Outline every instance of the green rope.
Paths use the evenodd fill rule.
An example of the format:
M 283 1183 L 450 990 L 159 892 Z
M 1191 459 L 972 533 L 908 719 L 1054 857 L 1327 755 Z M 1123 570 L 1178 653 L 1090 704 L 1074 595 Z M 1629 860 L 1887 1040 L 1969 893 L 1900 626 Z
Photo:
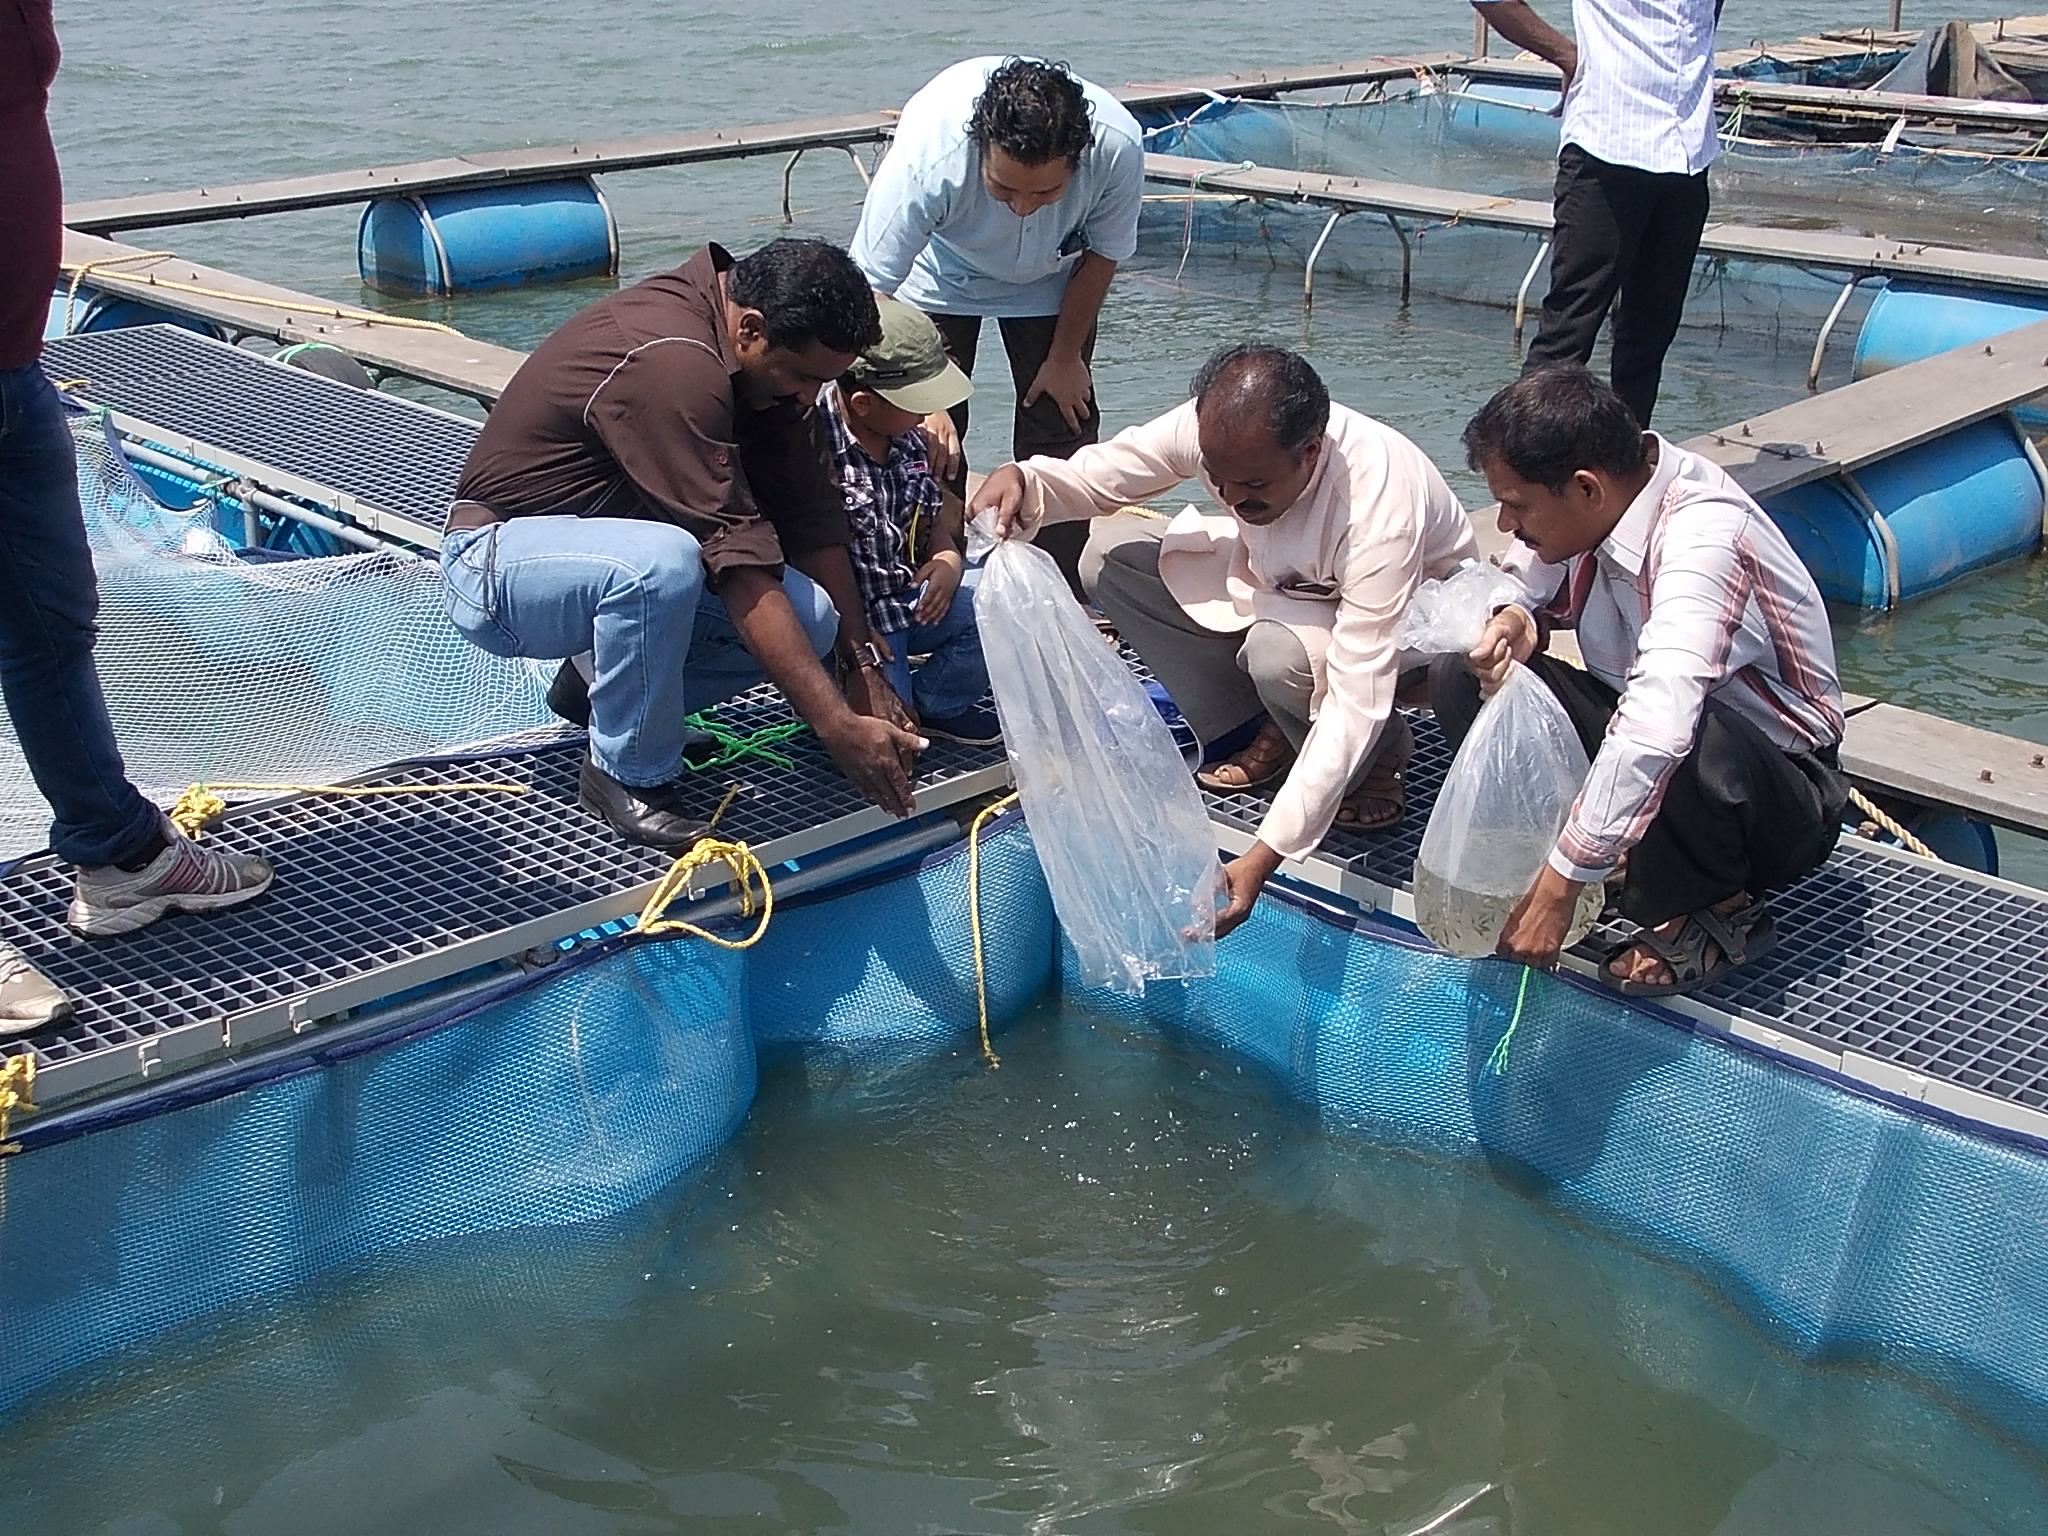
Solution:
M 808 727 L 801 721 L 786 722 L 749 733 L 736 732 L 707 714 L 699 713 L 686 716 L 686 723 L 709 736 L 717 743 L 719 751 L 708 760 L 694 764 L 695 771 L 705 771 L 750 757 L 757 757 L 782 768 L 794 768 L 794 759 L 773 747 L 806 731 Z
M 1487 1067 L 1492 1074 L 1498 1076 L 1505 1074 L 1510 1046 L 1521 1020 L 1532 970 L 1524 966 L 1512 1017 L 1506 1030 L 1497 1043 L 1488 1059 Z

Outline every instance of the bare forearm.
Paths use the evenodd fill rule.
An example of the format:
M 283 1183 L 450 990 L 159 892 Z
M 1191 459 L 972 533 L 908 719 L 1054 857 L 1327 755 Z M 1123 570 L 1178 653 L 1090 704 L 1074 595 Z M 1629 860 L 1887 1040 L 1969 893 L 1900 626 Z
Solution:
M 840 618 L 836 651 L 843 657 L 849 657 L 856 648 L 871 638 L 865 608 L 853 572 L 847 547 L 843 545 L 828 545 L 814 549 L 792 559 L 790 563 L 820 586 L 833 601 Z
M 1575 44 L 1536 13 L 1525 0 L 1475 0 L 1475 8 L 1491 28 L 1512 44 L 1537 55 L 1562 71 L 1568 82 L 1576 69 L 1577 53 Z
M 1077 359 L 1082 357 L 1117 269 L 1117 263 L 1091 251 L 1084 253 L 1067 283 L 1050 350 L 1053 356 Z
M 797 715 L 818 730 L 851 713 L 838 687 L 822 666 L 777 577 L 767 568 L 745 567 L 727 573 L 718 591 L 743 643 L 769 679 L 785 694 Z

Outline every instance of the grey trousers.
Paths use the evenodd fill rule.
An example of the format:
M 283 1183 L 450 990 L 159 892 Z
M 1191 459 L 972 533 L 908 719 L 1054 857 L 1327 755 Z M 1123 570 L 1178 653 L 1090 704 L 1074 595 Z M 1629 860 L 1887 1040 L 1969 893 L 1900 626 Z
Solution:
M 1240 635 L 1207 630 L 1188 617 L 1159 575 L 1159 544 L 1167 521 L 1122 512 L 1096 520 L 1080 561 L 1080 576 L 1088 592 L 1169 693 L 1199 740 L 1207 746 L 1262 714 L 1270 715 L 1298 752 L 1308 734 L 1315 679 L 1307 650 L 1286 624 L 1260 620 Z M 1356 790 L 1379 758 L 1392 745 L 1406 752 L 1411 738 L 1405 719 L 1397 713 L 1346 790 Z

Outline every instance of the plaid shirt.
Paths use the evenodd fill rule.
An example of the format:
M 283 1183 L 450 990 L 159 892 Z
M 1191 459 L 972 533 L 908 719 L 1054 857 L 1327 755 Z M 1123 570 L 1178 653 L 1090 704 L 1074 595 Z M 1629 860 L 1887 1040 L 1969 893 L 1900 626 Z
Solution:
M 913 625 L 918 595 L 911 532 L 914 521 L 921 523 L 925 544 L 942 510 L 942 491 L 931 470 L 923 434 L 915 431 L 891 439 L 886 462 L 878 464 L 854 437 L 847 424 L 836 384 L 821 390 L 817 408 L 828 429 L 834 461 L 844 495 L 849 536 L 849 556 L 871 629 L 887 634 L 901 632 Z

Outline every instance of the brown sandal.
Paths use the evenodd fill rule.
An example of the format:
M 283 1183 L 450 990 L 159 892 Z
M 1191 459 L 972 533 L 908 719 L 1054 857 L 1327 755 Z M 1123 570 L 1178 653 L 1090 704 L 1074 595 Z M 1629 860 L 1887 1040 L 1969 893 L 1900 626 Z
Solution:
M 1380 753 L 1363 782 L 1341 801 L 1336 820 L 1337 825 L 1360 831 L 1384 830 L 1399 824 L 1406 814 L 1405 772 L 1412 756 L 1413 740 L 1411 734 L 1405 744 L 1393 745 Z M 1366 815 L 1363 808 L 1368 805 L 1379 807 L 1375 815 Z
M 1195 776 L 1202 787 L 1220 792 L 1231 793 L 1260 787 L 1281 778 L 1294 762 L 1295 751 L 1278 724 L 1269 718 L 1251 742 L 1230 757 L 1199 770 Z

